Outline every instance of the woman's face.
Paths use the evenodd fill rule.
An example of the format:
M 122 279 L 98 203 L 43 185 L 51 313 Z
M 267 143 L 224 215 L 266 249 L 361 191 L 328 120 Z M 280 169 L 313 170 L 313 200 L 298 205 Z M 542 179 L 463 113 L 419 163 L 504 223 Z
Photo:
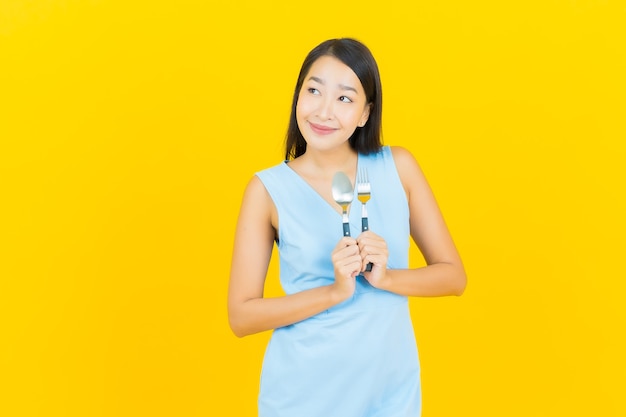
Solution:
M 309 147 L 325 150 L 341 145 L 349 139 L 357 127 L 361 127 L 367 122 L 370 107 L 360 81 L 352 69 L 336 58 L 329 56 L 322 56 L 314 62 L 305 78 L 299 93 L 296 109 L 296 117 L 299 128 Z

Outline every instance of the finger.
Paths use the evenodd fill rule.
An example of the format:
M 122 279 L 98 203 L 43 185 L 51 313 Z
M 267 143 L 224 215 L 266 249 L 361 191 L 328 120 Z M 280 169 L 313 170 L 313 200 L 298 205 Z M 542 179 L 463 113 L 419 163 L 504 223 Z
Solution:
M 360 273 L 361 263 L 360 257 L 359 256 L 347 259 L 343 262 L 336 266 L 338 272 L 343 276 L 350 277 L 354 277 Z
M 333 251 L 331 255 L 331 259 L 333 263 L 337 262 L 339 260 L 346 258 L 350 256 L 359 255 L 359 247 L 355 244 L 344 246 L 340 243 Z
M 342 269 L 352 266 L 350 267 L 358 269 L 360 268 L 361 258 L 358 247 L 355 245 L 350 246 L 336 250 L 332 255 L 332 261 L 336 268 Z
M 369 263 L 380 266 L 386 265 L 388 260 L 388 252 L 386 247 L 382 248 L 373 246 L 370 245 L 360 249 L 360 254 L 362 261 L 362 267 L 363 271 L 365 271 Z
M 376 248 L 380 248 L 380 250 L 385 250 L 387 246 L 386 241 L 382 238 L 377 236 L 360 236 L 357 240 L 357 245 L 362 249 L 366 247 Z
M 358 238 L 381 238 L 382 240 L 382 237 L 375 233 L 370 230 L 369 230 L 359 234 Z
M 378 256 L 384 256 L 384 257 L 388 256 L 388 252 L 386 244 L 366 243 L 368 244 L 363 244 L 359 245 L 359 252 L 364 261 L 366 257 L 375 255 Z
M 370 263 L 371 263 L 378 266 L 386 264 L 386 259 L 384 256 L 371 254 L 362 258 L 362 262 L 361 260 L 363 270 L 365 270 L 366 266 Z
M 343 236 L 338 242 L 336 246 L 336 248 L 338 248 L 355 245 L 357 244 L 357 242 L 355 238 L 347 236 Z
M 382 237 L 372 232 L 365 232 L 360 235 L 356 238 L 357 244 L 361 247 L 370 246 L 374 246 L 382 248 L 386 248 L 387 244 L 386 240 Z
M 339 260 L 344 259 L 351 256 L 358 255 L 359 249 L 356 244 L 344 245 L 340 242 L 332 252 L 331 257 L 333 264 Z

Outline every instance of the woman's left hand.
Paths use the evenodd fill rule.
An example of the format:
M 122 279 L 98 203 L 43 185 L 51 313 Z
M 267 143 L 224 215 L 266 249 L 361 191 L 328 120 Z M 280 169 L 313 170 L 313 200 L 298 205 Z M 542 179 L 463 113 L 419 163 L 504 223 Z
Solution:
M 388 249 L 386 241 L 380 236 L 371 231 L 367 231 L 360 234 L 356 239 L 358 244 L 362 262 L 362 274 L 371 285 L 377 288 L 381 288 L 386 277 L 388 254 Z M 370 261 L 373 265 L 371 271 L 367 272 L 366 267 Z

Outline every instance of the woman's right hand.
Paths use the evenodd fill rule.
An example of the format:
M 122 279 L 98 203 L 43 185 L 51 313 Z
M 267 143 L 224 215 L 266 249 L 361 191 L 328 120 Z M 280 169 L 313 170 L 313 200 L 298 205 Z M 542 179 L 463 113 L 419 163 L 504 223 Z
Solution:
M 356 276 L 361 272 L 362 262 L 359 249 L 355 239 L 351 237 L 342 237 L 334 249 L 331 256 L 334 267 L 335 282 L 332 286 L 334 291 L 333 291 L 339 301 L 344 301 L 353 295 L 356 284 Z

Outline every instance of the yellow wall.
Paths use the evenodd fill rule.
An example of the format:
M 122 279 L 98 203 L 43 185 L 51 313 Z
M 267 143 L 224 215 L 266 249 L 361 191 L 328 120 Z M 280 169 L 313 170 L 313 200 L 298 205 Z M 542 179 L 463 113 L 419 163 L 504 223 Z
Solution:
M 266 333 L 238 340 L 228 331 L 225 301 L 233 232 L 243 186 L 255 171 L 280 162 L 293 85 L 303 57 L 314 45 L 330 37 L 354 36 L 369 44 L 380 64 L 385 92 L 384 141 L 411 149 L 419 159 L 435 191 L 466 264 L 470 284 L 463 298 L 411 300 L 423 368 L 424 416 L 626 416 L 623 394 L 625 383 L 625 228 L 626 4 L 622 1 L 599 0 L 463 1 L 325 1 L 276 7 L 254 1 L 0 0 L 0 416 L 253 416 Z M 274 277 L 267 291 L 278 292 Z M 414 266 L 423 262 L 415 252 Z

